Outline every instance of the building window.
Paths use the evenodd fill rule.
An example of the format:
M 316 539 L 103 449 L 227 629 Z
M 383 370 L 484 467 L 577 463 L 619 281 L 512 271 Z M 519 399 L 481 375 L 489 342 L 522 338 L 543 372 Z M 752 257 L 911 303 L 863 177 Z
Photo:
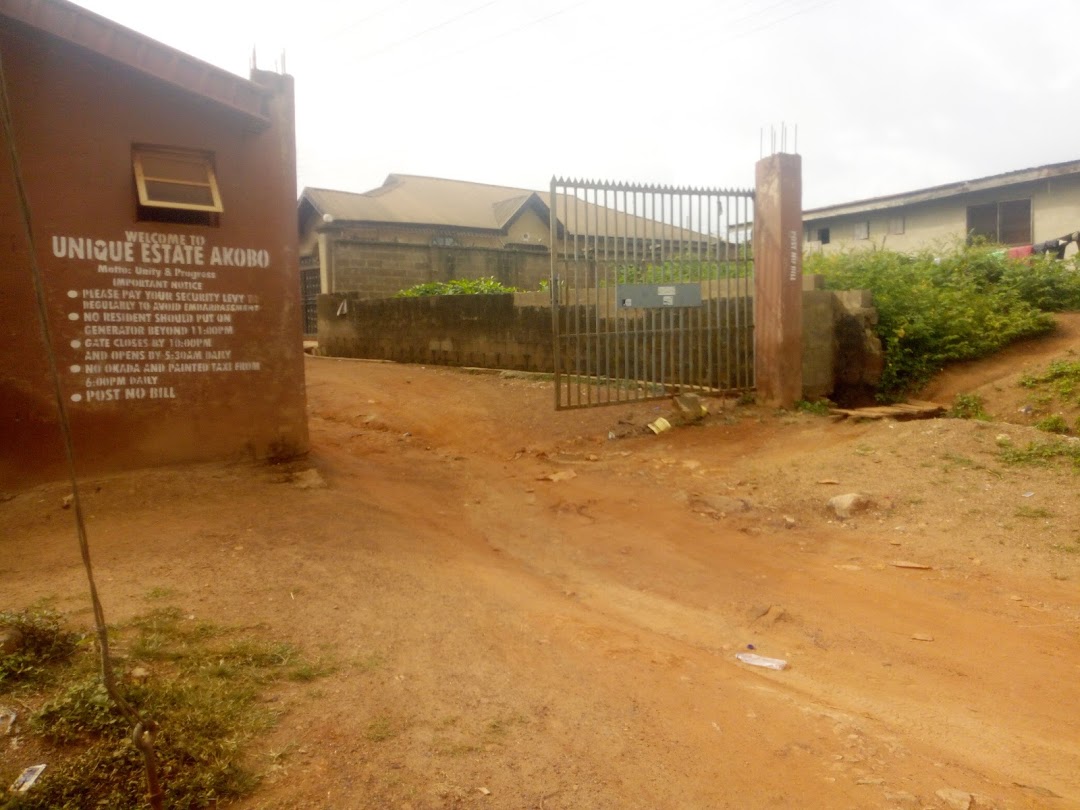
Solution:
M 869 221 L 859 221 L 854 224 L 854 239 L 859 240 L 865 240 L 869 239 L 870 231 L 870 225 Z
M 1028 244 L 1032 243 L 1031 210 L 1031 200 L 1027 199 L 1014 201 L 1002 202 L 999 206 L 999 241 L 1004 244 L 1013 245 Z
M 1026 199 L 970 206 L 967 210 L 967 231 L 969 239 L 983 238 L 990 242 L 1011 245 L 1023 245 L 1031 243 L 1031 199 Z
M 888 235 L 901 235 L 905 233 L 905 216 L 895 216 L 889 218 L 888 227 Z
M 211 153 L 145 145 L 135 145 L 132 155 L 133 167 L 138 197 L 139 219 L 194 224 L 217 224 L 217 216 L 223 209 Z
M 817 231 L 817 240 L 823 245 L 830 243 L 830 228 L 819 228 Z

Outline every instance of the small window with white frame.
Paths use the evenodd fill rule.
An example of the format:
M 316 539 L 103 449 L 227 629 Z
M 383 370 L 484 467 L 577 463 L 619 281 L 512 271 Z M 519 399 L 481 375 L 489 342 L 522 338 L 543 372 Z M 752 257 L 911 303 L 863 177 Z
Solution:
M 212 154 L 204 151 L 145 145 L 134 145 L 132 152 L 133 169 L 138 196 L 139 218 L 145 220 L 179 222 L 194 224 L 216 224 L 217 217 L 223 210 Z
M 888 235 L 901 235 L 905 233 L 905 217 L 901 215 L 890 217 L 888 223 Z
M 869 221 L 859 221 L 854 224 L 854 240 L 865 240 L 869 239 L 870 231 L 870 225 Z

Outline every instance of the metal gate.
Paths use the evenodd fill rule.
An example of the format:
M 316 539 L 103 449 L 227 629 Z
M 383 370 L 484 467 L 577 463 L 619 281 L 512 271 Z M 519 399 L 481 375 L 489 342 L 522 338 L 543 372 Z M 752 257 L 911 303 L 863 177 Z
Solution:
M 300 274 L 302 308 L 303 318 L 303 331 L 305 336 L 314 337 L 318 331 L 317 302 L 321 289 L 320 268 L 316 260 L 301 259 Z
M 569 409 L 664 398 L 687 391 L 710 395 L 753 389 L 753 268 L 749 237 L 753 214 L 753 191 L 679 188 L 552 179 L 550 201 L 551 269 L 556 409 Z

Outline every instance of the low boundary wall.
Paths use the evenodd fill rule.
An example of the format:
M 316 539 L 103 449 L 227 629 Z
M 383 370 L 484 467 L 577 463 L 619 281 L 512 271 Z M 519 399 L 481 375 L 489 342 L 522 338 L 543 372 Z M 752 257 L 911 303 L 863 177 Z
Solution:
M 544 292 L 506 294 L 441 296 L 410 298 L 364 299 L 360 293 L 331 293 L 318 296 L 318 351 L 319 355 L 387 360 L 420 364 L 494 368 L 545 373 L 554 371 L 550 294 Z M 881 348 L 874 331 L 877 317 L 868 293 L 861 291 L 834 292 L 818 288 L 815 278 L 807 277 L 803 294 L 803 397 L 811 400 L 840 394 L 845 398 L 871 392 L 881 373 Z M 751 339 L 752 326 L 748 326 L 746 339 Z

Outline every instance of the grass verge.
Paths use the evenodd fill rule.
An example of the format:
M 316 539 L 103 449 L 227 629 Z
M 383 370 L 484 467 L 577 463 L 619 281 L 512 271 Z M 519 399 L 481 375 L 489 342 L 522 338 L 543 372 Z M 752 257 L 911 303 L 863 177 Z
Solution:
M 194 619 L 175 607 L 159 608 L 109 631 L 115 667 L 124 696 L 143 716 L 160 724 L 154 750 L 168 808 L 208 808 L 251 792 L 259 778 L 244 763 L 245 746 L 275 723 L 279 715 L 263 697 L 277 683 L 290 680 L 305 681 L 331 671 L 326 665 L 309 662 L 292 645 Z M 99 807 L 122 810 L 146 807 L 144 760 L 131 742 L 129 723 L 111 703 L 101 683 L 92 635 L 63 628 L 60 615 L 39 609 L 0 613 L 0 625 L 23 634 L 19 650 L 0 656 L 0 705 L 19 705 L 23 710 L 14 731 L 25 757 L 7 756 L 0 768 L 0 782 L 9 786 L 25 766 L 45 762 L 48 768 L 27 793 L 0 797 L 1 810 L 72 810 Z

